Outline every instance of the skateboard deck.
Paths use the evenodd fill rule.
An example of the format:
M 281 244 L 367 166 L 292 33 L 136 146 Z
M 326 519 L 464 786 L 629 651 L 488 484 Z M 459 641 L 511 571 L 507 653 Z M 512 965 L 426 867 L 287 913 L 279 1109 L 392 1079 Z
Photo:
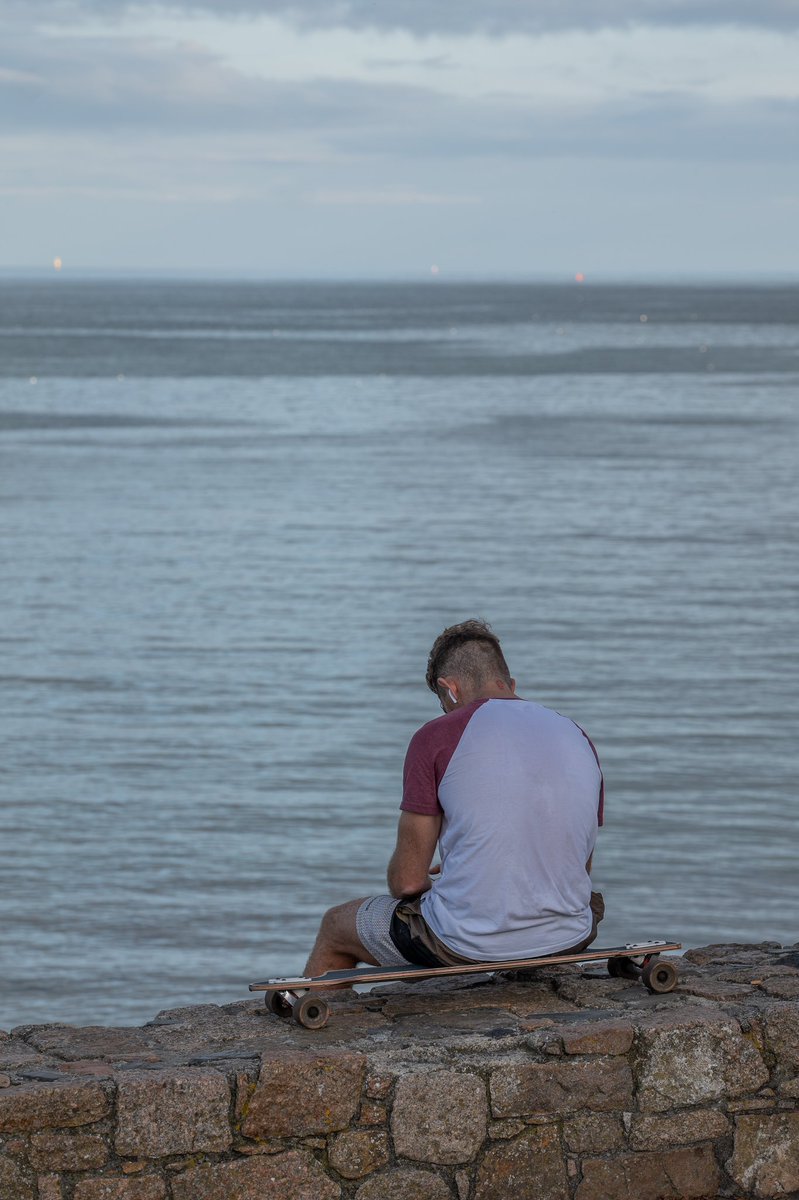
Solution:
M 275 978 L 248 985 L 251 992 L 265 992 L 265 1005 L 276 1015 L 292 1018 L 299 1024 L 308 1029 L 323 1028 L 329 1017 L 329 1006 L 322 997 L 313 994 L 319 990 L 350 985 L 400 981 L 418 981 L 440 977 L 476 974 L 529 971 L 548 966 L 607 961 L 608 971 L 612 976 L 641 981 L 650 992 L 663 993 L 673 990 L 677 981 L 677 970 L 673 960 L 660 958 L 660 954 L 681 949 L 681 943 L 655 940 L 631 943 L 621 947 L 586 950 L 575 954 L 560 954 L 528 959 L 436 967 L 419 966 L 395 967 L 366 966 L 349 970 L 330 971 L 320 976 Z

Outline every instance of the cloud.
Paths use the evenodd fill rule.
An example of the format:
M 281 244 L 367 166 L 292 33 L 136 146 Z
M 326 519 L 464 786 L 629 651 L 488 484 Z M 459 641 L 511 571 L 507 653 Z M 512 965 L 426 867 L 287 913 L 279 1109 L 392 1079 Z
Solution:
M 429 193 L 422 192 L 409 188 L 386 188 L 377 190 L 323 190 L 307 195 L 307 201 L 312 204 L 322 206 L 376 207 L 446 206 L 480 204 L 480 198 L 472 195 Z
M 176 46 L 165 40 L 77 36 L 64 39 L 42 36 L 34 40 L 21 36 L 5 44 L 15 68 L 0 75 L 0 133 L 11 137 L 33 132 L 67 135 L 167 138 L 185 136 L 208 140 L 224 135 L 237 140 L 237 151 L 257 164 L 267 161 L 295 164 L 368 157 L 377 159 L 534 158 L 734 159 L 795 161 L 799 153 L 799 100 L 770 98 L 723 101 L 688 92 L 639 91 L 611 99 L 549 102 L 503 91 L 465 96 L 418 85 L 336 79 L 277 81 L 247 75 L 225 64 L 208 49 L 188 43 Z
M 304 27 L 403 30 L 418 34 L 480 32 L 495 36 L 511 33 L 537 34 L 570 30 L 594 30 L 644 25 L 683 27 L 702 25 L 734 25 L 782 30 L 799 30 L 799 6 L 795 0 L 491 0 L 490 5 L 481 0 L 398 0 L 159 0 L 158 8 L 183 12 L 206 12 L 228 17 L 237 13 L 276 16 Z M 51 0 L 37 4 L 38 11 L 95 13 L 107 18 L 111 14 L 157 7 L 135 0 Z

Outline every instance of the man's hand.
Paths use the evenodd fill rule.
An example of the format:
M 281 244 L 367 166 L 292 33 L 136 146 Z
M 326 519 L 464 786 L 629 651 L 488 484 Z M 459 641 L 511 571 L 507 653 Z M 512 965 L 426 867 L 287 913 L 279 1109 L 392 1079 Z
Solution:
M 402 811 L 399 821 L 396 847 L 388 866 L 388 887 L 391 895 L 399 899 L 409 899 L 420 895 L 431 887 L 430 874 L 435 873 L 430 866 L 437 846 L 441 823 L 441 815 L 431 816 Z

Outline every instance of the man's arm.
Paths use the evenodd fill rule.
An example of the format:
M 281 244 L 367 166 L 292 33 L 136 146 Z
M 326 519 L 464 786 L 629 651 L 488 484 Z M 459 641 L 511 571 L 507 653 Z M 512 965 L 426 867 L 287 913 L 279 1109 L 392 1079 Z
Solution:
M 387 879 L 390 894 L 397 899 L 411 899 L 430 888 L 429 870 L 437 845 L 441 824 L 441 813 L 433 816 L 404 811 L 400 814 L 396 846 L 388 867 Z

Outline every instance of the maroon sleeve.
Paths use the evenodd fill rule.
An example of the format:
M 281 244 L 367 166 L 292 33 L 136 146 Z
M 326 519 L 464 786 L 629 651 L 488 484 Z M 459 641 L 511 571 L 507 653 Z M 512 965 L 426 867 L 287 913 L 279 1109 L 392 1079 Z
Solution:
M 400 806 L 401 810 L 426 815 L 439 815 L 442 811 L 438 796 L 438 786 L 443 778 L 452 756 L 471 717 L 484 700 L 478 700 L 467 706 L 455 710 L 426 724 L 413 735 L 405 759 L 403 778 L 403 798 Z

